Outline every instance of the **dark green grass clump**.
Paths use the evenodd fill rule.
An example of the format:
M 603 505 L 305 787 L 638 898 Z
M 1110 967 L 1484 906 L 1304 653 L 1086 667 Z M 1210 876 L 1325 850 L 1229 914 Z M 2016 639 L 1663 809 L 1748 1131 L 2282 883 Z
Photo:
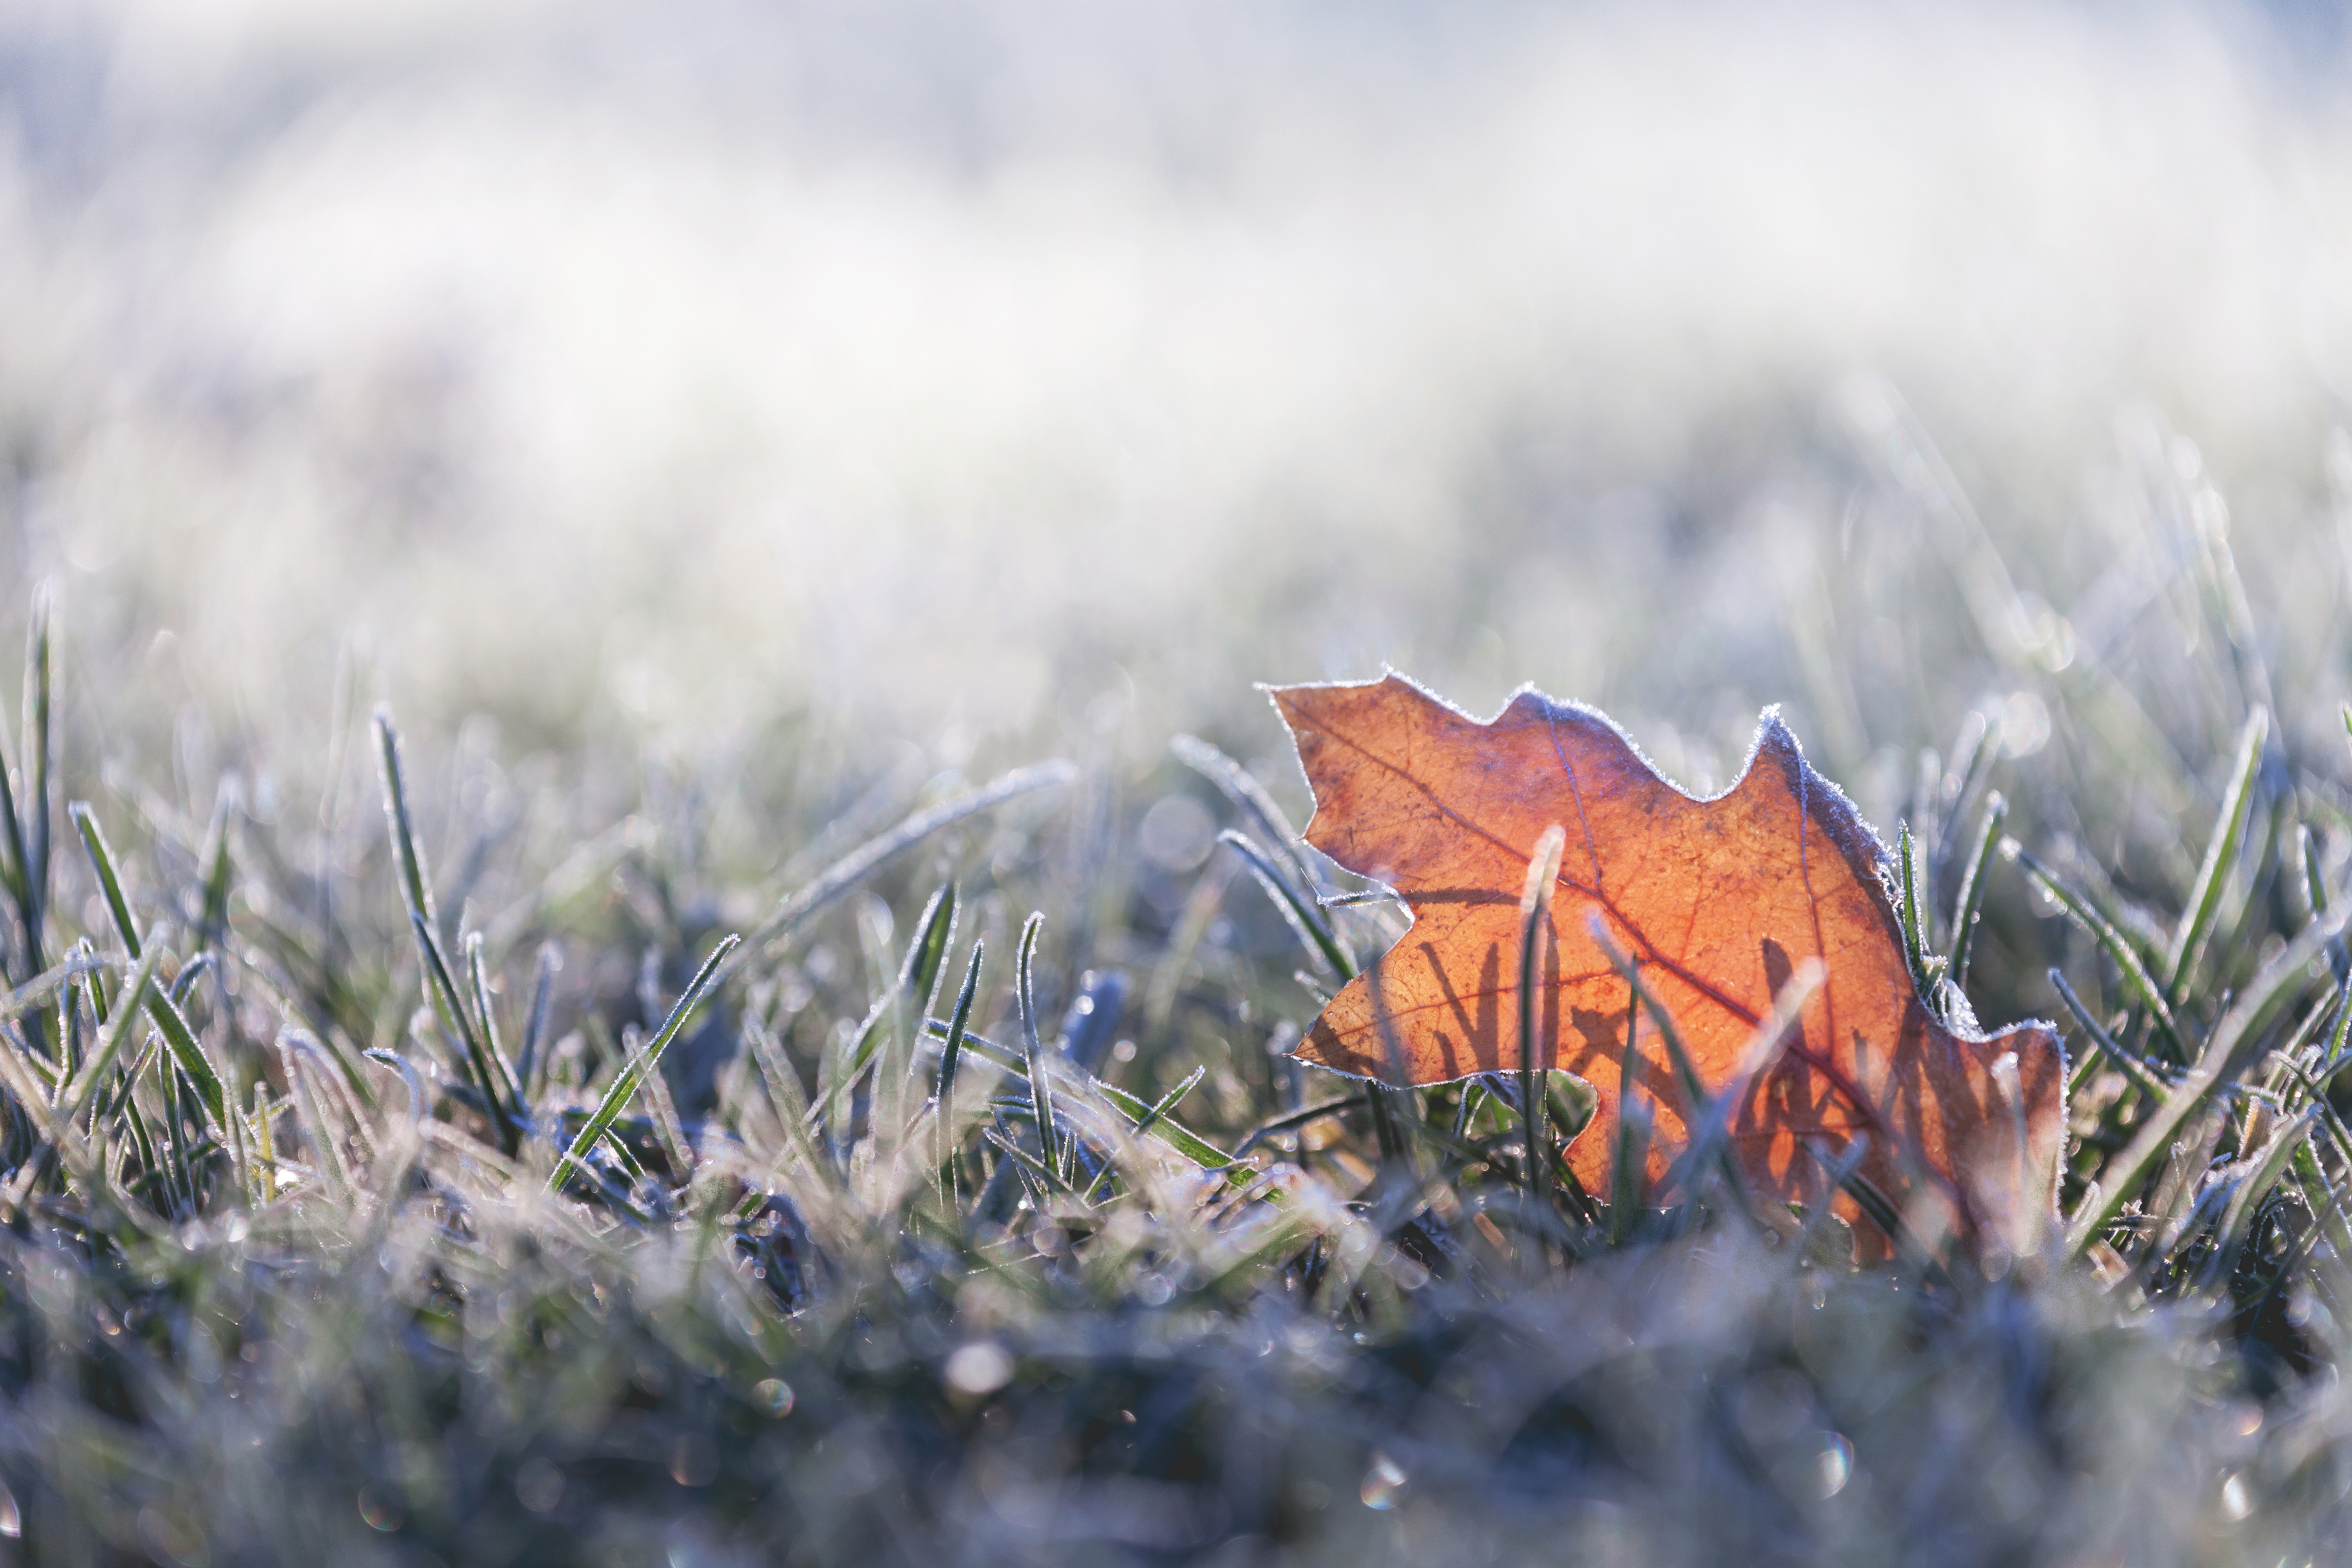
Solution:
M 458 757 L 430 805 L 386 715 L 340 737 L 344 773 L 372 752 L 381 816 L 331 784 L 315 815 L 233 777 L 152 788 L 117 768 L 88 806 L 59 786 L 52 633 L 37 614 L 0 835 L 6 999 L 0 1002 L 0 1549 L 39 1563 L 287 1563 L 1233 1562 L 2300 1563 L 2345 1555 L 2352 1410 L 2338 1392 L 2352 1150 L 2336 1075 L 2352 1058 L 2342 921 L 2343 753 L 2292 744 L 2249 637 L 2226 546 L 2207 541 L 2189 681 L 2154 691 L 2126 650 L 2042 661 L 2047 748 L 1974 719 L 1949 758 L 1923 757 L 1894 888 L 1921 988 L 1948 1016 L 2059 1014 L 2074 1056 L 2063 1214 L 2037 1251 L 1985 1260 L 1853 1180 L 1853 1151 L 1822 1150 L 1822 1171 L 1899 1242 L 1895 1264 L 1861 1271 L 1835 1213 L 1765 1213 L 1718 1162 L 1597 1204 L 1559 1158 L 1589 1104 L 1573 1079 L 1496 1078 L 1402 1094 L 1311 1073 L 1284 1053 L 1321 997 L 1402 932 L 1396 906 L 1313 857 L 1256 778 L 1193 739 L 1144 779 L 1048 763 L 831 813 L 781 795 L 756 815 L 793 857 L 731 881 L 710 796 L 657 777 L 619 826 L 575 824 L 561 784 Z

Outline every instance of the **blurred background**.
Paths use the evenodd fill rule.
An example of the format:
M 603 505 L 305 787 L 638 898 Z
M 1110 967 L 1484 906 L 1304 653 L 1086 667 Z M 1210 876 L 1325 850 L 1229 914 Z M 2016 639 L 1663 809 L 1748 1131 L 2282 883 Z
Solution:
M 1342 5 L 1333 0 L 575 4 L 515 0 L 18 0 L 0 16 L 0 603 L 17 625 L 32 582 L 56 583 L 78 691 L 66 782 L 201 716 L 204 745 L 280 777 L 323 771 L 338 725 L 381 696 L 428 738 L 480 717 L 488 750 L 726 758 L 782 721 L 834 737 L 840 788 L 1092 746 L 1148 768 L 1189 727 L 1255 761 L 1288 753 L 1253 683 L 1407 672 L 1482 714 L 1521 681 L 1606 706 L 1685 784 L 1726 784 L 1767 701 L 1882 825 L 1904 809 L 1916 754 L 1982 713 L 2021 759 L 2047 742 L 2053 704 L 2120 671 L 2163 806 L 2219 765 L 2245 694 L 2162 676 L 2194 652 L 2149 607 L 2243 589 L 2242 616 L 2212 619 L 2274 674 L 2289 745 L 2326 744 L 2343 671 L 2345 409 L 2352 381 L 2352 79 L 2344 29 L 2321 5 Z

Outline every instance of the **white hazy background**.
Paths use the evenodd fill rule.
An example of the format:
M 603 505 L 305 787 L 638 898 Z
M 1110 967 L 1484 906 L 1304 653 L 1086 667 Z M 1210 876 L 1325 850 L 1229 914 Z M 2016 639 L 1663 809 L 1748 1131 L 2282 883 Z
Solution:
M 491 712 L 519 745 L 599 733 L 695 741 L 798 710 L 961 756 L 990 736 L 1020 746 L 1116 707 L 1141 754 L 1191 723 L 1274 744 L 1249 682 L 1370 675 L 1388 660 L 1484 709 L 1521 680 L 1614 706 L 1667 763 L 1717 781 L 1767 700 L 1853 774 L 1880 747 L 1930 740 L 2021 678 L 1968 631 L 1960 579 L 1928 513 L 1895 504 L 1869 436 L 1898 392 L 1969 492 L 2036 625 L 2025 663 L 2063 664 L 2065 616 L 2146 548 L 2155 491 L 2217 482 L 2276 658 L 2325 699 L 2346 584 L 2329 462 L 2352 375 L 2352 80 L 2342 35 L 2315 12 L 2228 6 L 1195 3 L 539 4 L 479 0 L 19 0 L 0 10 L 0 551 L 22 585 L 52 577 L 103 712 L 195 700 L 257 742 L 315 745 L 348 659 L 418 728 Z

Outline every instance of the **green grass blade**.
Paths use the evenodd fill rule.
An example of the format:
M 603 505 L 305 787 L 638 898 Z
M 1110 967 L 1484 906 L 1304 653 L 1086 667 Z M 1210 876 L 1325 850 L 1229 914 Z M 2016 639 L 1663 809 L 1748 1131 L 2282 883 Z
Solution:
M 224 780 L 216 795 L 214 812 L 199 858 L 198 884 L 201 890 L 201 910 L 197 938 L 200 947 L 213 947 L 224 941 L 228 931 L 228 907 L 234 860 L 231 851 L 231 838 L 240 798 L 233 779 Z
M 1330 1097 L 1276 1115 L 1256 1124 L 1235 1148 L 1235 1157 L 1244 1154 L 1265 1139 L 1305 1126 L 1326 1116 L 1336 1115 L 1364 1107 L 1368 1103 L 1364 1093 L 1355 1092 Z M 1185 1081 L 1189 1085 L 1195 1080 L 1189 1077 Z M 1206 1068 L 1197 1068 L 1196 1073 L 1204 1072 Z
M 902 994 L 917 1005 L 919 1016 L 928 1016 L 935 1006 L 959 914 L 957 887 L 951 880 L 940 888 L 928 902 L 919 924 L 919 936 L 908 952 L 901 986 Z
M 1636 982 L 1629 989 L 1628 1017 L 1625 1045 L 1621 1055 L 1617 1135 L 1612 1151 L 1609 1235 L 1611 1245 L 1622 1247 L 1629 1239 L 1646 1203 L 1646 1166 L 1653 1116 L 1646 1103 L 1637 1099 L 1638 1026 L 1643 996 Z
M 29 852 L 5 750 L 0 747 L 0 845 L 5 845 L 8 861 L 0 879 L 14 902 L 28 955 L 35 952 L 39 916 L 30 878 Z M 37 958 L 27 957 L 28 967 L 37 967 Z
M 416 841 L 404 788 L 400 740 L 388 708 L 379 708 L 373 718 L 387 823 L 404 904 L 411 918 L 423 921 L 428 929 L 437 929 L 437 918 L 424 858 Z
M 2241 1179 L 2219 1227 L 2220 1259 L 2234 1260 L 2234 1255 L 2245 1240 L 2261 1201 L 2284 1174 L 2297 1148 L 2309 1136 L 2319 1120 L 2320 1110 L 2309 1107 L 2276 1131 L 2251 1162 L 2252 1168 Z
M 134 962 L 141 956 L 140 941 L 111 853 L 91 807 L 86 803 L 78 801 L 68 804 L 68 815 L 79 835 L 94 868 L 109 913 L 131 959 Z
M 225 1130 L 227 1109 L 226 1097 L 218 1070 L 176 1005 L 166 992 L 151 988 L 146 996 L 146 1007 L 179 1068 L 192 1081 L 205 1108 L 211 1113 L 217 1128 Z
M 87 1098 L 116 1059 L 133 1031 L 164 951 L 162 942 L 163 927 L 159 924 L 152 932 L 143 955 L 132 968 L 92 1052 L 81 1070 L 58 1096 L 58 1120 L 69 1124 L 79 1113 Z
M 2162 989 L 2149 973 L 2135 948 L 2089 900 L 2065 884 L 2051 868 L 2011 840 L 2004 847 L 2035 884 L 2091 935 L 2109 955 L 2172 1049 L 2176 1060 L 2186 1063 L 2191 1056 L 2177 1026 Z
M 1195 736 L 1181 733 L 1170 743 L 1171 753 L 1213 785 L 1256 826 L 1269 850 L 1286 866 L 1299 886 L 1312 889 L 1313 879 L 1306 863 L 1294 847 L 1300 839 L 1286 816 L 1261 783 L 1238 763 L 1213 745 Z
M 1924 925 L 1917 874 L 1917 852 L 1906 822 L 1900 826 L 1895 851 L 1898 871 L 1897 911 L 1906 961 L 1916 989 L 1924 999 L 1929 993 L 1929 978 L 1925 960 L 1929 940 Z
M 950 1198 L 961 1177 L 961 1141 L 954 1136 L 952 1122 L 955 1087 L 960 1060 L 985 959 L 985 942 L 975 939 L 943 1043 L 935 1097 L 939 1144 L 937 1163 L 947 1171 Z
M 2157 1102 L 2161 1105 L 2173 1089 L 2146 1061 L 2117 1043 L 2092 1015 L 2061 971 L 2053 967 L 2047 976 L 2073 1017 L 2095 1047 Z
M 860 1026 L 826 1098 L 828 1117 L 835 1113 L 856 1088 L 881 1047 L 894 1013 L 919 1001 L 919 1016 L 927 1014 L 936 990 L 940 964 L 952 932 L 956 913 L 955 888 L 951 882 L 932 896 L 905 953 L 895 983 L 874 1001 Z
M 467 1074 L 495 1127 L 501 1152 L 511 1156 L 519 1146 L 520 1134 L 501 1091 L 499 1077 L 474 1026 L 435 935 L 425 916 L 412 909 L 409 917 L 424 965 L 427 991 L 441 1024 L 459 1041 Z
M 1244 1186 L 1256 1178 L 1258 1172 L 1165 1114 L 1157 1120 L 1152 1132 L 1203 1171 L 1225 1175 L 1233 1186 Z M 982 1058 L 1005 1073 L 1019 1076 L 1024 1070 L 1022 1053 L 969 1030 L 964 1037 L 964 1050 Z M 1097 1079 L 1087 1084 L 1132 1122 L 1138 1121 L 1150 1111 L 1150 1102 L 1114 1084 Z M 949 1026 L 935 1019 L 926 1023 L 926 1033 L 943 1037 Z
M 555 978 L 562 969 L 562 953 L 555 942 L 542 942 L 536 955 L 532 990 L 516 1069 L 520 1088 L 520 1106 L 527 1115 L 535 1100 L 542 1071 L 552 1010 Z
M 2343 927 L 2341 915 L 2309 925 L 2260 972 L 2217 1025 L 2191 1073 L 2172 1089 L 2126 1146 L 2109 1160 L 2098 1177 L 2098 1201 L 2078 1215 L 2066 1240 L 2070 1255 L 2079 1257 L 2091 1247 L 2161 1161 L 2168 1155 L 2184 1122 L 2219 1086 L 2239 1046 L 2283 991 L 2304 976 L 2304 972 Z
M 509 1108 L 520 1115 L 524 1109 L 520 1079 L 504 1054 L 492 1004 L 482 933 L 468 932 L 465 943 L 468 982 L 475 1014 L 482 1031 L 485 1054 L 499 1080 L 500 1089 Z
M 26 933 L 31 971 L 43 968 L 43 942 L 50 882 L 52 829 L 49 802 L 55 763 L 52 711 L 54 676 L 51 597 L 46 586 L 35 595 L 28 629 L 23 710 L 24 738 L 20 756 L 24 771 L 24 868 L 30 909 Z
M 2189 979 L 2209 937 L 2245 846 L 2245 835 L 2254 802 L 2254 787 L 2269 722 L 2268 710 L 2256 705 L 2243 727 L 2231 776 L 2210 840 L 2165 961 L 2163 984 L 2168 1000 L 2177 1005 L 2185 997 Z
M 1016 1000 L 1028 1075 L 1044 1163 L 1050 1170 L 1059 1165 L 1049 1066 L 1045 1059 L 1036 1019 L 1034 992 L 1034 959 L 1044 921 L 1042 913 L 1033 912 L 1024 923 L 1016 954 Z
M 225 1137 L 228 1110 L 219 1072 L 168 992 L 151 988 L 143 993 L 145 1008 L 163 1037 L 171 1054 L 195 1088 L 199 1100 Z M 93 812 L 85 803 L 75 802 L 68 811 L 86 847 L 110 915 L 131 957 L 135 961 L 142 957 L 142 949 L 114 861 Z M 149 942 L 158 942 L 163 927 L 158 924 Z
M 619 1072 L 594 1111 L 557 1163 L 546 1186 L 550 1193 L 559 1193 L 569 1173 L 581 1168 L 587 1153 L 604 1135 L 638 1089 L 635 1063 Z M 643 1053 L 646 1071 L 657 1067 L 661 1058 L 706 994 L 715 987 L 721 966 L 742 940 L 731 934 L 720 941 L 687 988 Z
M 1184 1080 L 1151 1104 L 1143 1116 L 1135 1119 L 1131 1131 L 1136 1135 L 1144 1134 L 1172 1108 L 1182 1101 L 1207 1074 L 1207 1067 L 1197 1067 Z M 1107 1162 L 1083 1195 L 1084 1201 L 1091 1205 L 1113 1173 L 1112 1163 Z
M 1236 830 L 1225 829 L 1217 841 L 1237 851 L 1313 957 L 1344 980 L 1352 980 L 1357 973 L 1355 962 L 1323 917 L 1320 908 L 1300 889 L 1293 886 L 1287 877 L 1257 843 Z
M 1549 1055 L 1538 1037 L 1538 996 L 1548 938 L 1554 937 L 1551 913 L 1553 890 L 1565 842 L 1565 828 L 1555 823 L 1542 831 L 1529 862 L 1520 906 L 1521 931 L 1517 989 L 1520 1059 L 1518 1069 L 1528 1200 L 1538 1215 L 1550 1212 L 1549 1142 L 1545 1127 L 1545 1083 L 1540 1082 L 1549 1065 Z M 1539 1237 L 1536 1251 L 1541 1258 L 1547 1248 Z
M 1989 795 L 1985 815 L 1970 853 L 1955 901 L 1951 922 L 1952 945 L 1949 978 L 1965 992 L 1970 956 L 1989 867 L 2008 815 L 2008 803 L 1998 791 Z

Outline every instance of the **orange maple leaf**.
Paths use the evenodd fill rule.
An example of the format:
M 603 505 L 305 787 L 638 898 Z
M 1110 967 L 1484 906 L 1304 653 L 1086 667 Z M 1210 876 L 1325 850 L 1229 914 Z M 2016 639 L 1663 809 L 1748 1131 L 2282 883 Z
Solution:
M 1775 710 L 1765 712 L 1741 780 L 1714 799 L 1694 799 L 1660 775 L 1604 715 L 1523 689 L 1493 721 L 1482 724 L 1392 674 L 1376 682 L 1273 689 L 1317 800 L 1306 839 L 1348 869 L 1391 885 L 1413 911 L 1412 930 L 1327 1006 L 1297 1050 L 1304 1060 L 1402 1087 L 1519 1068 L 1522 889 L 1548 826 L 1563 828 L 1535 1028 L 1541 1066 L 1570 1069 L 1591 1084 L 1600 1103 L 1567 1158 L 1588 1192 L 1608 1193 L 1631 1000 L 1623 957 L 1678 1027 L 1699 1081 L 1710 1097 L 1733 1088 L 1729 1144 L 1751 1188 L 1778 1199 L 1820 1202 L 1823 1159 L 1867 1137 L 1861 1173 L 1900 1204 L 1939 1192 L 1958 1224 L 2014 1251 L 2031 1246 L 2052 1211 L 2065 1122 L 2063 1049 L 2049 1024 L 2021 1023 L 1990 1036 L 1948 1026 L 1922 1005 L 1882 873 L 1892 858 L 1843 794 L 1810 767 Z M 1662 1180 L 1696 1121 L 1654 1025 L 1638 1034 L 1634 1082 L 1654 1105 L 1649 1177 Z M 1759 1029 L 1803 969 L 1819 982 L 1778 1040 L 1758 1041 Z M 1861 1232 L 1878 1257 L 1890 1238 Z M 1843 1192 L 1833 1201 L 1852 1219 L 1859 1211 Z

